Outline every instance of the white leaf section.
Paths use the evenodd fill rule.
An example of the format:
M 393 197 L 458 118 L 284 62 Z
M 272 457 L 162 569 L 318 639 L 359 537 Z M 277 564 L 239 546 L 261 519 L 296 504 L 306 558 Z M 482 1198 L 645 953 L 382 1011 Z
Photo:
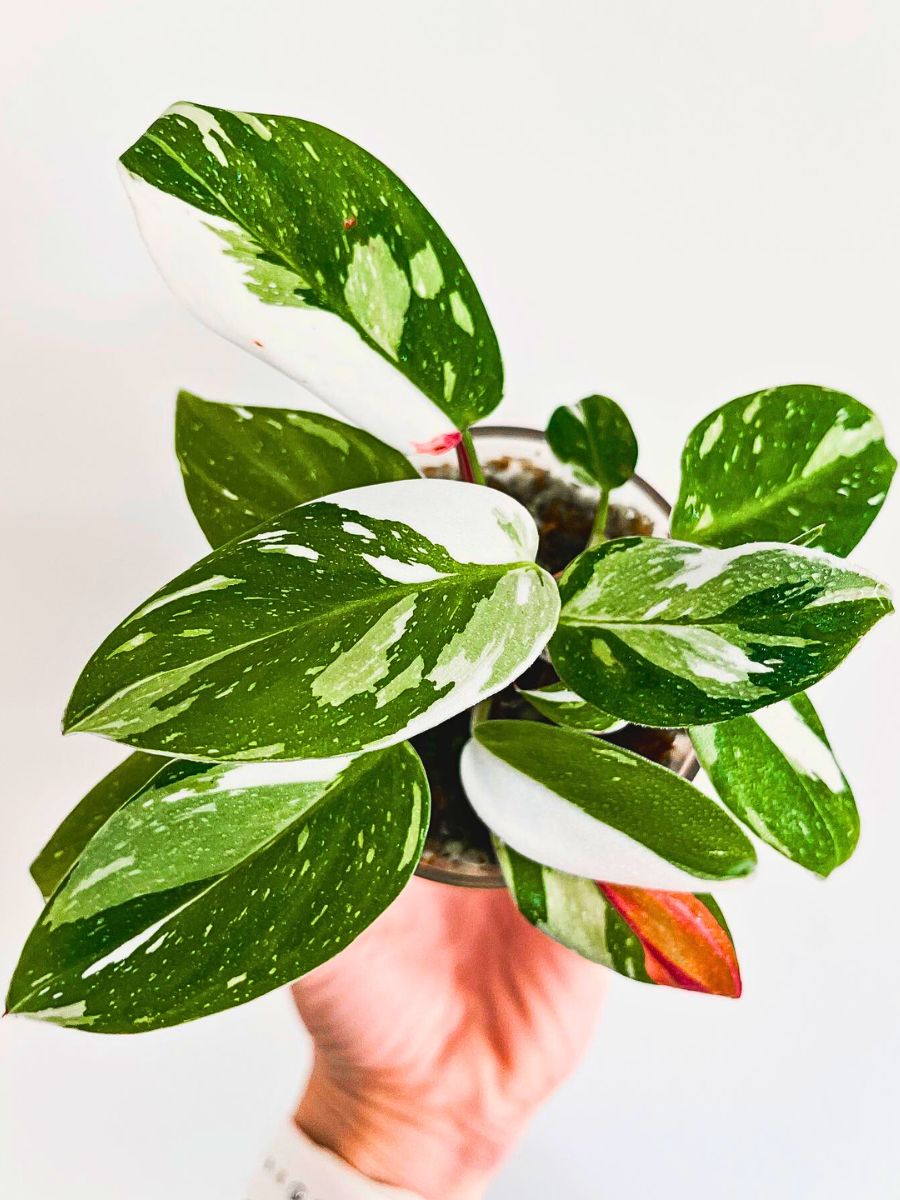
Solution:
M 806 722 L 790 701 L 785 701 L 753 713 L 753 718 L 774 745 L 800 774 L 820 781 L 831 791 L 837 794 L 846 790 L 847 784 L 830 748 Z
M 517 500 L 492 489 L 451 480 L 410 479 L 372 485 L 333 494 L 322 499 L 356 511 L 363 517 L 404 523 L 431 541 L 445 548 L 460 563 L 497 564 L 535 559 L 538 546 L 538 530 L 531 515 Z M 354 525 L 361 538 L 371 537 L 364 520 Z M 400 565 L 395 564 L 382 573 L 396 580 Z
M 396 368 L 372 349 L 348 323 L 333 313 L 316 307 L 266 303 L 246 287 L 246 266 L 223 251 L 223 238 L 215 231 L 246 237 L 237 225 L 205 213 L 119 167 L 141 231 L 156 265 L 173 292 L 204 324 L 243 349 L 251 351 L 292 378 L 352 421 L 404 452 L 454 430 L 451 420 Z M 205 126 L 205 137 L 220 150 L 212 124 Z
M 462 749 L 461 776 L 466 795 L 479 817 L 500 839 L 525 856 L 550 867 L 577 876 L 621 885 L 673 891 L 715 891 L 724 882 L 733 887 L 733 880 L 702 880 L 674 865 L 625 834 L 597 820 L 538 781 L 512 767 L 473 739 Z

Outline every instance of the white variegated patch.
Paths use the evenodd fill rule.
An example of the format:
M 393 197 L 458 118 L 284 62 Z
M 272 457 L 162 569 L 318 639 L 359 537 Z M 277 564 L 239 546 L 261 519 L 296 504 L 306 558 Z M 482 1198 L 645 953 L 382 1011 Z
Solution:
M 355 533 L 364 541 L 371 535 L 365 524 L 364 517 L 401 522 L 442 547 L 457 561 L 463 563 L 496 564 L 536 560 L 539 536 L 534 520 L 522 504 L 506 494 L 451 480 L 409 479 L 338 492 L 324 499 L 358 512 L 363 520 L 346 524 L 345 531 Z M 398 560 L 370 560 L 388 579 L 395 579 L 409 567 Z
M 350 419 L 404 452 L 453 430 L 453 423 L 409 379 L 369 346 L 351 325 L 332 312 L 308 305 L 266 303 L 247 287 L 247 268 L 238 259 L 223 252 L 223 233 L 237 238 L 245 236 L 237 225 L 203 212 L 120 168 L 140 229 L 157 266 L 172 291 L 206 325 L 235 344 L 275 366 Z M 391 271 L 382 252 L 362 259 L 351 290 L 352 301 L 370 326 L 369 334 L 389 351 L 397 337 L 397 323 L 387 299 L 366 301 L 366 289 L 377 285 L 377 264 Z M 402 290 L 394 263 L 388 292 Z
M 799 773 L 820 781 L 832 792 L 838 793 L 846 790 L 846 781 L 830 748 L 810 725 L 806 723 L 797 708 L 788 700 L 753 713 L 753 718 L 774 745 Z
M 461 776 L 466 795 L 479 817 L 498 837 L 522 854 L 549 867 L 572 875 L 619 884 L 676 891 L 695 891 L 699 878 L 677 867 L 636 840 L 599 821 L 546 786 L 508 764 L 472 738 L 464 747 L 461 758 Z M 713 890 L 721 881 L 703 880 L 703 890 Z

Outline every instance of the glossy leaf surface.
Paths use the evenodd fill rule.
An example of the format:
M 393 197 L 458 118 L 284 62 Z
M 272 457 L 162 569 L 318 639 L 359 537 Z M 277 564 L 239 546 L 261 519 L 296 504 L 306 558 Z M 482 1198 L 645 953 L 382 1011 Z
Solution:
M 322 496 L 360 486 L 417 477 L 417 473 L 405 456 L 366 432 L 319 413 L 271 408 L 254 408 L 209 402 L 183 391 L 179 394 L 176 412 L 176 449 L 190 506 L 211 545 L 218 546 L 286 510 Z
M 755 541 L 792 541 L 822 523 L 823 527 L 812 545 L 845 556 L 859 541 L 881 508 L 897 464 L 885 445 L 882 424 L 867 407 L 846 394 L 813 385 L 791 385 L 764 390 L 729 402 L 705 418 L 690 434 L 683 453 L 681 486 L 670 524 L 673 537 L 724 547 Z
M 137 752 L 130 755 L 91 789 L 59 826 L 31 865 L 31 874 L 46 900 L 66 875 L 89 841 L 113 814 L 167 765 L 167 759 L 159 755 Z
M 560 581 L 562 605 L 558 630 L 549 647 L 558 676 L 586 699 L 624 719 L 654 727 L 714 723 L 745 714 L 807 688 L 837 666 L 868 629 L 892 608 L 885 585 L 833 556 L 802 547 L 756 544 L 720 550 L 654 538 L 623 538 L 585 552 L 571 564 Z
M 65 729 L 91 731 L 143 748 L 205 760 L 322 758 L 391 745 L 445 720 L 505 686 L 535 659 L 554 629 L 559 603 L 555 582 L 532 562 L 538 539 L 533 520 L 517 502 L 492 490 L 452 481 L 418 479 L 359 488 L 295 508 L 252 533 L 211 553 L 133 612 L 103 643 L 82 673 L 67 710 Z
M 802 694 L 748 716 L 716 725 L 691 728 L 690 733 L 699 758 L 721 799 L 753 832 L 784 855 L 823 876 L 828 874 L 853 854 L 859 835 L 859 818 L 852 792 L 835 758 L 812 703 Z
M 167 110 L 122 157 L 123 176 L 142 233 L 160 271 L 175 293 L 212 329 L 278 367 L 349 418 L 404 451 L 455 428 L 462 429 L 492 412 L 502 396 L 502 367 L 496 339 L 475 284 L 444 232 L 405 184 L 380 161 L 350 140 L 311 122 L 290 117 L 246 113 L 180 101 Z
M 728 814 L 714 801 L 674 773 L 627 750 L 584 734 L 529 721 L 488 720 L 475 725 L 473 738 L 464 749 L 461 762 L 462 783 L 476 813 L 497 836 L 524 855 L 571 874 L 636 886 L 693 889 L 699 878 L 723 881 L 747 874 L 756 862 L 752 844 Z
M 615 401 L 601 395 L 592 395 L 571 406 L 561 406 L 554 411 L 547 426 L 546 436 L 549 446 L 559 460 L 573 466 L 581 476 L 608 490 L 624 484 L 634 473 L 638 450 L 635 435 L 624 412 Z
M 315 772 L 309 763 L 203 765 L 182 760 L 171 763 L 108 820 L 85 848 L 70 875 L 52 897 L 26 945 L 11 984 L 8 1003 L 12 1012 L 101 1032 L 132 1032 L 179 1023 L 239 1004 L 290 981 L 328 959 L 350 942 L 397 896 L 417 864 L 428 823 L 428 788 L 421 762 L 406 744 Z

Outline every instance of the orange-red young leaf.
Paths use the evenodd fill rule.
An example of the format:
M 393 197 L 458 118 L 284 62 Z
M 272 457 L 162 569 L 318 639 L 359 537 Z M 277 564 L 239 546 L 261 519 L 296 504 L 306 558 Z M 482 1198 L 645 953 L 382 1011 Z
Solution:
M 598 883 L 598 887 L 606 900 L 618 913 L 644 946 L 646 971 L 654 983 L 735 998 L 740 996 L 742 987 L 739 967 L 733 944 L 726 930 L 707 905 L 696 895 Z

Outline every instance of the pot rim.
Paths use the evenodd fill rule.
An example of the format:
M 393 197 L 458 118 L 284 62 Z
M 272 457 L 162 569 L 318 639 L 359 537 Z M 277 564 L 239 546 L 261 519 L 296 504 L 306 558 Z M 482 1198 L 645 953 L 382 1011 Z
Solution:
M 543 431 L 529 427 L 523 427 L 508 425 L 477 425 L 472 427 L 470 431 L 476 440 L 480 434 L 495 435 L 499 437 L 515 437 L 542 444 L 547 444 L 545 435 Z M 629 480 L 663 511 L 664 515 L 668 518 L 671 514 L 672 508 L 668 501 L 648 482 L 640 474 L 634 473 Z
M 436 882 L 471 888 L 490 889 L 502 888 L 506 886 L 499 864 L 492 864 L 495 870 L 485 875 L 471 873 L 465 869 L 424 863 L 420 860 L 415 872 L 416 876 Z M 510 425 L 475 425 L 470 431 L 476 441 L 481 437 L 514 438 L 547 445 L 544 431 L 530 427 Z M 630 481 L 668 518 L 671 514 L 671 505 L 656 489 L 635 472 Z M 699 771 L 700 763 L 692 746 L 676 773 L 687 781 L 693 780 Z

